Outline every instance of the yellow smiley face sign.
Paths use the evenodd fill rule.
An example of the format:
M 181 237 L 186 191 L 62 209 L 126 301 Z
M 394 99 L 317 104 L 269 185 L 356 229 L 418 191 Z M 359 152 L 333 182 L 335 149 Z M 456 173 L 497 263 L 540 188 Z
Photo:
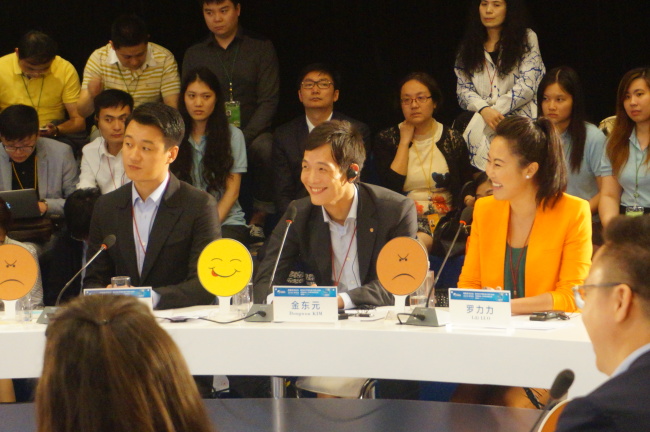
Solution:
M 38 274 L 38 265 L 36 260 L 26 248 L 18 245 L 9 244 L 0 246 L 0 300 L 5 300 L 9 301 L 18 299 L 30 292 L 36 282 Z
M 428 255 L 425 249 L 416 239 L 405 237 L 397 237 L 386 243 L 380 252 L 377 262 L 377 273 L 379 281 L 386 290 L 395 295 L 408 295 L 416 291 L 425 280 L 429 269 Z
M 205 247 L 198 259 L 197 270 L 200 282 L 205 289 L 216 296 L 223 297 L 233 296 L 245 288 L 251 280 L 253 269 L 252 258 L 247 248 L 241 243 L 232 239 L 220 239 L 212 242 Z

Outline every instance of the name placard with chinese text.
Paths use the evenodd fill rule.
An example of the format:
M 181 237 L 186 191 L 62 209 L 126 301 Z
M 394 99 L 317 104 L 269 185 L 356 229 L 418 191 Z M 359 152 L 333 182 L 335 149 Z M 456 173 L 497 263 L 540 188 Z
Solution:
M 285 286 L 274 286 L 274 298 L 273 302 L 274 314 L 274 321 L 293 322 L 336 322 L 338 319 L 337 287 L 307 287 Z
M 452 325 L 499 328 L 509 327 L 511 316 L 510 291 L 485 290 L 467 289 L 449 289 L 449 300 L 450 320 Z

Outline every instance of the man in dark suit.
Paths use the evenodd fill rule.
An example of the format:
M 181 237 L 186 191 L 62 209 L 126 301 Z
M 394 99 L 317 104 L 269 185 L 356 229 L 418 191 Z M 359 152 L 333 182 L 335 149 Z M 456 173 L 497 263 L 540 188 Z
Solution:
M 175 160 L 184 131 L 183 121 L 177 110 L 160 103 L 147 103 L 136 108 L 127 122 L 122 152 L 125 172 L 132 182 L 98 199 L 91 223 L 88 257 L 95 253 L 106 236 L 114 234 L 117 240 L 114 246 L 101 256 L 88 268 L 84 281 L 84 288 L 108 286 L 113 276 L 130 276 L 132 286 L 151 286 L 154 290 L 154 303 L 157 310 L 212 303 L 214 296 L 202 288 L 197 276 L 197 260 L 204 247 L 221 236 L 215 198 L 181 181 L 169 172 L 169 165 Z
M 334 103 L 339 99 L 340 77 L 338 73 L 325 64 L 311 64 L 304 68 L 299 76 L 298 87 L 298 96 L 306 113 L 277 128 L 274 133 L 272 155 L 274 173 L 273 177 L 276 208 L 279 213 L 284 213 L 292 200 L 308 196 L 300 180 L 302 160 L 308 135 L 313 128 L 328 120 L 346 120 L 353 124 L 362 134 L 367 156 L 370 154 L 370 131 L 368 126 L 341 113 L 334 111 Z M 363 180 L 367 181 L 364 174 Z
M 650 264 L 650 216 L 632 217 L 620 216 L 610 222 L 605 232 L 605 245 L 599 249 L 594 258 L 592 267 L 584 286 L 577 288 L 583 302 L 583 320 L 593 344 L 598 369 L 611 377 L 608 381 L 588 395 L 570 402 L 560 417 L 556 431 L 561 432 L 594 431 L 650 431 L 650 392 L 647 387 L 650 382 Z
M 333 120 L 320 124 L 309 135 L 302 160 L 301 181 L 310 196 L 295 202 L 297 214 L 290 229 L 274 280 L 275 284 L 284 284 L 290 271 L 297 263 L 314 275 L 316 285 L 336 285 L 339 289 L 339 308 L 349 308 L 359 305 L 387 305 L 393 303 L 393 296 L 382 287 L 377 279 L 376 261 L 381 248 L 391 239 L 400 236 L 415 237 L 417 229 L 416 214 L 413 202 L 404 196 L 380 187 L 359 183 L 358 179 L 365 159 L 365 154 L 361 134 L 349 122 Z M 255 302 L 263 303 L 271 292 L 269 288 L 272 271 L 282 240 L 286 224 L 280 223 L 273 232 L 265 257 L 255 278 Z

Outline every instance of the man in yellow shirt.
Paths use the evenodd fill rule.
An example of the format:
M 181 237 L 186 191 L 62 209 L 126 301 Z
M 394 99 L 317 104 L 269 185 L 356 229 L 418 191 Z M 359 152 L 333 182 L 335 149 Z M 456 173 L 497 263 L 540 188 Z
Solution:
M 85 131 L 85 120 L 78 114 L 77 105 L 80 89 L 79 77 L 71 63 L 56 55 L 57 44 L 50 36 L 38 31 L 30 31 L 21 38 L 14 53 L 0 57 L 0 112 L 9 106 L 21 104 L 34 107 L 38 113 L 40 130 L 40 136 L 61 138 L 60 137 Z

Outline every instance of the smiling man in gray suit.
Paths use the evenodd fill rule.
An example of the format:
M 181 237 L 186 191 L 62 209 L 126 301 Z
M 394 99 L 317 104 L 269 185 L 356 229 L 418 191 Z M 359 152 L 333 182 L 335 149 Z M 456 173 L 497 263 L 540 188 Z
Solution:
M 112 276 L 129 276 L 133 286 L 151 286 L 154 290 L 154 304 L 157 309 L 177 308 L 211 303 L 215 297 L 202 288 L 197 276 L 197 261 L 203 247 L 221 236 L 216 201 L 212 196 L 179 180 L 169 172 L 169 165 L 175 160 L 184 131 L 183 121 L 178 111 L 161 103 L 147 103 L 136 108 L 127 122 L 122 152 L 125 172 L 132 182 L 98 199 L 91 220 L 89 257 L 97 251 L 107 235 L 114 234 L 117 240 L 115 245 L 90 265 L 84 279 L 84 288 L 108 286 Z
M 358 182 L 365 158 L 365 152 L 361 133 L 347 121 L 334 120 L 320 124 L 308 136 L 302 162 L 301 180 L 310 196 L 294 201 L 297 213 L 286 240 L 273 283 L 284 284 L 291 270 L 298 265 L 314 275 L 316 285 L 338 286 L 339 308 L 351 308 L 361 305 L 388 305 L 394 303 L 393 296 L 382 287 L 377 278 L 376 263 L 380 250 L 390 240 L 401 235 L 415 238 L 417 227 L 415 206 L 412 200 L 387 189 Z M 272 270 L 281 245 L 285 224 L 281 222 L 275 229 L 269 242 L 266 255 L 255 278 L 255 302 L 262 303 L 271 292 L 269 287 Z

